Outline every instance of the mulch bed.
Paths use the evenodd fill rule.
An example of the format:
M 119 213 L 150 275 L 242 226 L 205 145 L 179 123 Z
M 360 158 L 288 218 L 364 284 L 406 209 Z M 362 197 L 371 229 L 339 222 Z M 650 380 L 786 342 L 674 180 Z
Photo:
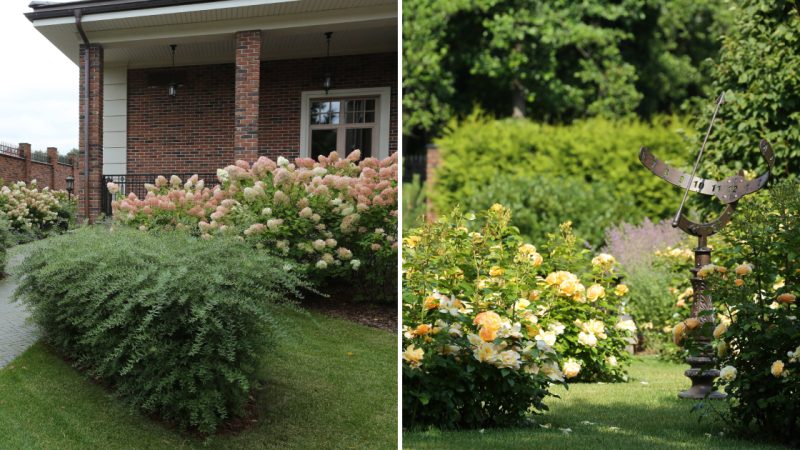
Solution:
M 341 287 L 337 288 L 327 287 L 323 290 L 329 296 L 325 297 L 318 295 L 308 295 L 299 304 L 307 309 L 372 327 L 396 333 L 398 328 L 397 304 L 393 303 L 377 303 L 365 301 L 354 300 L 354 290 L 350 287 Z

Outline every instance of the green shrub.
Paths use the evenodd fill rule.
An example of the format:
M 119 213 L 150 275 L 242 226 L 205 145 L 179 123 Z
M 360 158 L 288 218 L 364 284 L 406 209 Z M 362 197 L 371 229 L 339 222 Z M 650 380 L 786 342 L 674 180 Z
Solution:
M 800 290 L 800 182 L 784 182 L 773 187 L 769 193 L 745 199 L 734 220 L 723 233 L 729 247 L 719 255 L 726 270 L 707 270 L 708 293 L 714 300 L 721 322 L 713 331 L 722 374 L 719 380 L 730 398 L 730 410 L 725 412 L 726 419 L 741 430 L 757 432 L 783 441 L 792 446 L 800 445 L 800 389 L 800 306 L 797 302 Z M 711 321 L 700 331 L 711 334 Z
M 718 167 L 720 177 L 728 177 L 739 169 L 765 171 L 766 165 L 758 149 L 759 139 L 764 138 L 770 142 L 775 152 L 776 162 L 773 172 L 782 177 L 796 177 L 800 170 L 800 77 L 797 69 L 800 65 L 800 6 L 797 1 L 747 0 L 737 2 L 736 23 L 722 41 L 722 49 L 713 73 L 714 89 L 709 98 L 725 90 L 727 103 L 723 105 L 707 152 L 709 164 Z M 701 116 L 701 128 L 705 128 L 713 105 L 707 100 Z
M 542 174 L 573 179 L 582 179 L 589 184 L 602 183 L 619 193 L 618 199 L 633 199 L 624 218 L 662 218 L 674 213 L 675 205 L 681 200 L 678 188 L 672 189 L 642 166 L 637 157 L 640 146 L 648 146 L 662 159 L 677 167 L 686 162 L 688 140 L 681 131 L 690 128 L 685 120 L 675 117 L 662 117 L 651 123 L 635 121 L 614 122 L 598 118 L 576 122 L 566 126 L 545 125 L 524 120 L 491 120 L 474 115 L 459 124 L 455 124 L 448 134 L 437 141 L 442 153 L 442 162 L 437 171 L 437 179 L 432 195 L 437 211 L 447 211 L 467 198 L 477 195 L 485 185 L 502 175 L 527 176 Z M 609 208 L 603 204 L 594 208 Z
M 5 275 L 5 268 L 7 256 L 7 249 L 12 245 L 10 230 L 10 226 L 6 220 L 0 219 L 0 279 Z
M 531 242 L 541 242 L 564 222 L 571 221 L 575 234 L 595 247 L 599 246 L 603 241 L 605 230 L 609 227 L 625 220 L 633 221 L 640 218 L 641 214 L 629 207 L 634 203 L 633 199 L 602 182 L 588 183 L 581 177 L 567 177 L 563 178 L 540 174 L 510 176 L 501 174 L 496 178 L 477 188 L 474 194 L 461 199 L 461 206 L 464 210 L 473 211 L 485 210 L 495 203 L 503 204 L 512 211 L 513 224 L 519 228 L 521 234 Z
M 611 381 L 624 379 L 627 355 L 624 349 L 635 327 L 631 321 L 620 321 L 617 312 L 627 289 L 616 284 L 613 259 L 606 255 L 593 259 L 577 243 L 567 225 L 540 250 L 524 241 L 510 224 L 510 211 L 497 203 L 476 220 L 473 214 L 463 215 L 457 211 L 411 232 L 404 240 L 403 327 L 403 399 L 404 423 L 409 426 L 470 427 L 515 425 L 524 420 L 527 413 L 544 411 L 550 383 L 568 380 Z
M 230 239 L 200 240 L 181 233 L 151 234 L 124 229 L 110 230 L 92 228 L 40 242 L 20 266 L 21 281 L 15 296 L 31 308 L 33 317 L 54 349 L 92 377 L 101 381 L 132 406 L 150 414 L 155 414 L 184 428 L 195 428 L 204 433 L 213 432 L 225 420 L 243 414 L 245 404 L 256 380 L 256 371 L 276 321 L 271 312 L 273 305 L 297 294 L 305 284 L 293 264 L 257 251 L 245 243 Z
M 424 222 L 427 204 L 427 198 L 425 192 L 426 186 L 420 182 L 420 176 L 415 174 L 411 183 L 403 183 L 402 205 L 403 221 L 403 230 L 406 231 L 419 226 Z

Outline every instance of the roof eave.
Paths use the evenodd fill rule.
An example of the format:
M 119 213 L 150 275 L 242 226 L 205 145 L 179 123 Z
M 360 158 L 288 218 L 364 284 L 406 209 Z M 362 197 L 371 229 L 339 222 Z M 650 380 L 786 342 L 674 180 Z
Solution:
M 32 22 L 36 20 L 74 16 L 76 10 L 80 10 L 83 15 L 113 12 L 128 11 L 180 5 L 202 3 L 213 3 L 222 0 L 140 0 L 128 2 L 110 3 L 106 0 L 85 0 L 58 4 L 37 7 L 34 11 L 23 14 Z

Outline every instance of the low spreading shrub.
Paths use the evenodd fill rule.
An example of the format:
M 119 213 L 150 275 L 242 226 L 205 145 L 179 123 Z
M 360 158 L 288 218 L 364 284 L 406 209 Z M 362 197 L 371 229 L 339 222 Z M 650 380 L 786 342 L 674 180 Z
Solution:
M 800 331 L 800 309 L 796 300 L 800 293 L 800 182 L 786 182 L 772 187 L 769 193 L 745 199 L 734 220 L 722 234 L 730 246 L 720 254 L 721 263 L 701 268 L 698 275 L 707 279 L 708 293 L 715 302 L 719 320 L 715 328 L 710 321 L 693 332 L 712 335 L 721 369 L 719 381 L 730 398 L 730 409 L 722 414 L 729 422 L 741 430 L 773 437 L 793 446 L 800 445 Z M 691 332 L 687 341 L 695 336 Z
M 22 182 L 0 187 L 0 219 L 6 219 L 17 236 L 17 240 L 31 240 L 41 238 L 51 234 L 66 230 L 70 224 L 74 222 L 74 201 L 68 200 L 68 194 L 64 191 L 53 191 L 48 188 L 38 189 L 35 180 L 29 184 Z
M 469 211 L 485 210 L 495 203 L 503 204 L 512 211 L 513 223 L 525 238 L 533 242 L 544 242 L 548 234 L 567 221 L 571 221 L 576 235 L 583 241 L 596 248 L 603 242 L 605 229 L 624 220 L 635 220 L 640 214 L 629 207 L 635 202 L 630 198 L 602 182 L 588 183 L 581 177 L 558 177 L 542 174 L 500 175 L 479 186 L 471 196 L 459 199 L 462 209 Z
M 403 406 L 405 423 L 411 426 L 469 427 L 511 425 L 523 421 L 528 413 L 545 410 L 550 384 L 571 380 L 614 380 L 624 378 L 626 337 L 633 331 L 633 322 L 616 320 L 620 297 L 626 294 L 625 285 L 616 285 L 612 256 L 597 256 L 592 265 L 579 247 L 567 226 L 548 243 L 549 250 L 539 250 L 524 241 L 510 224 L 511 211 L 497 204 L 479 217 L 454 212 L 409 233 L 404 240 L 403 326 Z
M 217 172 L 219 184 L 212 189 L 196 176 L 184 181 L 176 176 L 156 178 L 154 185 L 146 185 L 148 192 L 144 200 L 131 193 L 126 197 L 121 195 L 112 203 L 115 221 L 142 230 L 184 230 L 206 239 L 229 235 L 241 238 L 260 249 L 292 259 L 308 266 L 311 273 L 320 278 L 355 278 L 354 272 L 367 282 L 360 281 L 354 284 L 373 287 L 373 298 L 396 299 L 397 240 L 397 154 L 383 160 L 369 158 L 359 161 L 361 152 L 355 151 L 343 160 L 335 151 L 328 157 L 320 156 L 318 163 L 308 158 L 297 158 L 293 164 L 281 156 L 277 163 L 263 156 L 251 165 L 242 160 Z M 119 187 L 111 183 L 108 190 L 118 194 Z
M 692 129 L 684 119 L 672 117 L 656 118 L 653 122 L 623 121 L 616 122 L 598 118 L 578 121 L 570 125 L 551 125 L 516 119 L 492 120 L 477 116 L 473 116 L 453 126 L 443 138 L 436 141 L 441 151 L 441 163 L 436 173 L 437 181 L 434 186 L 432 198 L 438 211 L 444 212 L 479 192 L 482 187 L 502 175 L 518 176 L 545 175 L 573 180 L 580 179 L 591 184 L 602 183 L 619 194 L 621 199 L 632 199 L 622 220 L 637 221 L 645 217 L 658 218 L 669 216 L 680 199 L 678 190 L 665 189 L 663 180 L 653 176 L 638 160 L 637 154 L 641 146 L 647 146 L 674 167 L 686 166 L 686 150 L 689 140 L 683 135 L 683 131 Z M 606 203 L 594 208 L 610 208 Z
M 420 176 L 416 173 L 410 183 L 403 183 L 403 194 L 402 198 L 403 212 L 402 216 L 403 224 L 403 230 L 406 231 L 421 225 L 425 218 L 427 206 L 426 185 L 420 181 Z
M 200 240 L 181 233 L 148 234 L 130 230 L 83 229 L 67 236 L 54 237 L 36 245 L 19 269 L 21 280 L 15 296 L 31 308 L 33 317 L 54 349 L 90 376 L 108 385 L 116 394 L 141 411 L 159 416 L 184 428 L 195 428 L 204 433 L 214 432 L 225 419 L 242 415 L 249 396 L 256 382 L 257 369 L 264 352 L 269 351 L 269 337 L 277 323 L 271 312 L 275 304 L 296 296 L 305 283 L 294 263 L 257 251 L 247 244 L 231 239 Z

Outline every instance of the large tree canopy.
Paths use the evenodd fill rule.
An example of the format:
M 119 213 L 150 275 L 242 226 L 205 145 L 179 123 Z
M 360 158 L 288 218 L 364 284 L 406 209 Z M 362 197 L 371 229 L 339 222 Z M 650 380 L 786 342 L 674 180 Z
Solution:
M 765 138 L 772 144 L 776 157 L 775 175 L 796 177 L 800 172 L 800 3 L 796 0 L 747 0 L 741 2 L 741 10 L 737 12 L 737 22 L 730 35 L 725 38 L 719 61 L 714 70 L 716 92 L 726 91 L 727 104 L 722 107 L 719 121 L 714 130 L 708 152 L 709 160 L 725 174 L 737 169 L 766 169 L 758 148 L 759 139 Z
M 566 122 L 586 116 L 621 117 L 637 113 L 646 117 L 658 112 L 674 112 L 685 99 L 705 91 L 708 82 L 706 61 L 717 54 L 719 38 L 725 31 L 730 13 L 726 0 L 586 0 L 579 2 L 564 0 L 490 0 L 478 2 L 467 0 L 404 0 L 404 131 L 406 135 L 423 134 L 436 135 L 442 125 L 455 116 L 462 116 L 478 106 L 498 116 L 517 115 L 550 122 Z

